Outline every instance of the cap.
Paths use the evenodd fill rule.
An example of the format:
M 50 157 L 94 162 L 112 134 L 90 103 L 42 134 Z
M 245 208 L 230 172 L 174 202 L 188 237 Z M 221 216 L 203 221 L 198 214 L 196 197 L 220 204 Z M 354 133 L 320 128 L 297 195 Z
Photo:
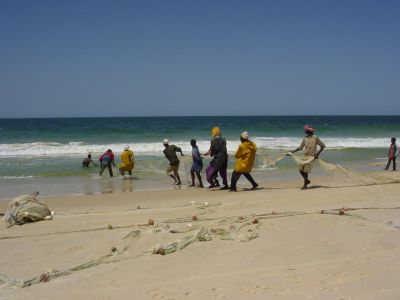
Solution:
M 243 132 L 242 132 L 240 136 L 242 137 L 240 138 L 247 139 L 249 138 L 249 135 L 247 131 Z
M 304 125 L 304 127 L 303 127 L 305 131 L 314 132 L 314 128 L 310 125 Z

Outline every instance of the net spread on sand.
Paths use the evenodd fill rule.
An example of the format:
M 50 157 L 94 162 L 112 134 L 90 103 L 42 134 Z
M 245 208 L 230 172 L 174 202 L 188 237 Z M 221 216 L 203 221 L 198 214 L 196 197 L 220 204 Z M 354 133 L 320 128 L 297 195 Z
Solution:
M 122 238 L 120 249 L 113 247 L 109 253 L 92 260 L 83 263 L 63 270 L 50 270 L 35 277 L 27 280 L 8 278 L 5 274 L 0 274 L 0 287 L 11 287 L 24 288 L 38 283 L 45 282 L 58 277 L 69 275 L 75 272 L 100 265 L 118 262 L 130 259 L 134 259 L 145 255 L 156 254 L 164 255 L 173 253 L 183 249 L 195 242 L 207 242 L 218 236 L 222 240 L 228 240 L 245 242 L 253 239 L 258 236 L 257 229 L 259 225 L 258 222 L 247 222 L 254 217 L 245 218 L 239 217 L 241 224 L 239 227 L 231 226 L 228 230 L 220 226 L 227 224 L 227 220 L 223 220 L 219 225 L 220 218 L 216 218 L 217 224 L 205 224 L 192 226 L 191 224 L 186 224 L 187 218 L 180 218 L 173 220 L 168 220 L 159 224 L 166 224 L 162 227 L 156 223 L 152 225 L 139 224 L 135 225 L 138 229 L 131 231 Z M 171 242 L 161 244 L 157 244 L 147 251 L 140 251 L 135 253 L 134 247 L 136 242 L 150 229 L 153 234 L 159 234 L 161 233 L 169 235 L 184 234 L 182 238 L 175 239 Z M 132 226 L 109 226 L 91 230 L 107 230 L 121 228 L 127 228 Z M 210 207 L 214 205 L 194 205 L 193 208 L 204 209 Z M 176 229 L 170 229 L 173 225 Z M 82 230 L 83 233 L 88 230 Z M 70 232 L 63 232 L 66 234 Z
M 381 207 L 347 208 L 343 207 L 338 209 L 328 209 L 315 212 L 305 211 L 281 212 L 273 212 L 240 216 L 205 218 L 198 219 L 198 223 L 194 225 L 187 222 L 190 217 L 166 220 L 158 224 L 148 225 L 140 224 L 125 226 L 108 226 L 91 230 L 107 230 L 120 228 L 137 227 L 137 229 L 131 231 L 122 237 L 120 248 L 113 247 L 110 252 L 104 255 L 75 266 L 61 270 L 55 270 L 53 269 L 27 280 L 10 278 L 3 274 L 0 274 L 0 287 L 9 287 L 24 288 L 36 284 L 48 281 L 60 277 L 69 275 L 75 272 L 105 264 L 113 263 L 135 259 L 147 255 L 167 255 L 184 249 L 194 242 L 207 242 L 217 238 L 224 241 L 228 241 L 245 242 L 250 241 L 258 237 L 260 227 L 263 226 L 263 220 L 298 216 L 317 215 L 322 215 L 326 214 L 330 215 L 345 216 L 372 221 L 360 215 L 355 214 L 354 211 L 358 210 L 389 209 L 400 209 L 400 207 Z M 145 235 L 149 233 L 154 234 L 160 234 L 166 237 L 170 237 L 171 242 L 163 243 L 158 243 L 150 249 L 146 250 L 136 249 L 137 242 Z M 208 208 L 215 205 L 199 205 L 193 204 L 194 209 L 205 209 L 201 216 L 206 216 Z M 173 235 L 184 235 L 180 238 L 172 239 Z M 71 232 L 64 232 L 56 234 L 66 234 Z M 83 233 L 88 230 L 82 230 Z M 393 227 L 389 222 L 388 225 Z

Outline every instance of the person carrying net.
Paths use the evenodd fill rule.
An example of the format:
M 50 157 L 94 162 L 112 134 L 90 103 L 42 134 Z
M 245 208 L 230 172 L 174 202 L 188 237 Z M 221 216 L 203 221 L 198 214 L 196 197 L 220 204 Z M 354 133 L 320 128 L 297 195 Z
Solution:
M 310 125 L 304 125 L 304 130 L 306 135 L 303 140 L 299 147 L 298 147 L 290 153 L 294 153 L 304 149 L 304 156 L 310 158 L 310 161 L 299 165 L 299 171 L 304 180 L 304 183 L 301 189 L 307 189 L 308 185 L 311 183 L 308 177 L 313 167 L 313 161 L 318 158 L 321 153 L 324 149 L 325 145 L 314 133 L 314 128 Z M 321 147 L 317 153 L 317 146 Z

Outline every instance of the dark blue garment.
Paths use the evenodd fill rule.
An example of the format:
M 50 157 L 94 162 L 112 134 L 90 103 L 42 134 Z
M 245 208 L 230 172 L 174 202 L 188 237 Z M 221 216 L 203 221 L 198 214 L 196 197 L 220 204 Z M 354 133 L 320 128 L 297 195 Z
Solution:
M 192 164 L 191 171 L 198 172 L 199 172 L 202 170 L 203 166 L 202 158 L 200 154 L 199 150 L 197 146 L 193 146 L 192 151 L 192 158 L 193 162 Z

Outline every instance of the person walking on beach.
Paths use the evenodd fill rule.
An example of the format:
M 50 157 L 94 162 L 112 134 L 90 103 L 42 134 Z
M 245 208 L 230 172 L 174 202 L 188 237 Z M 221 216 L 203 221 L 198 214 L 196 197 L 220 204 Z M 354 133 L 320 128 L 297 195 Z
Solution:
M 226 190 L 229 189 L 227 178 L 227 171 L 228 157 L 226 143 L 226 139 L 222 138 L 220 129 L 218 127 L 214 127 L 211 131 L 212 139 L 210 148 L 208 152 L 203 155 L 211 155 L 211 159 L 209 167 L 206 170 L 206 174 L 207 180 L 210 184 L 209 188 L 219 187 L 219 183 L 217 179 L 218 172 L 222 178 L 224 186 L 220 189 Z
M 125 146 L 124 149 L 124 150 L 121 154 L 120 159 L 121 157 L 121 162 L 119 166 L 119 171 L 122 176 L 124 176 L 126 171 L 127 171 L 129 175 L 132 175 L 132 170 L 134 167 L 134 155 L 133 151 L 131 151 L 129 146 Z
M 189 186 L 194 187 L 195 185 L 195 173 L 197 177 L 199 182 L 199 187 L 203 188 L 204 187 L 202 181 L 202 179 L 200 173 L 203 167 L 203 159 L 200 154 L 200 152 L 197 145 L 196 144 L 196 139 L 191 139 L 190 143 L 192 147 L 192 166 L 190 170 L 192 182 L 193 183 Z
M 170 165 L 167 170 L 167 174 L 172 178 L 174 179 L 176 185 L 181 185 L 181 182 L 178 171 L 180 162 L 176 154 L 176 152 L 180 152 L 182 157 L 183 156 L 182 149 L 174 145 L 169 145 L 169 141 L 168 139 L 164 139 L 163 144 L 165 148 L 163 151 L 164 154 L 170 163 Z
M 313 160 L 316 160 L 324 149 L 325 145 L 314 133 L 314 128 L 310 125 L 306 125 L 303 127 L 306 135 L 303 140 L 299 147 L 295 149 L 292 153 L 299 151 L 304 149 L 304 156 L 312 158 L 312 160 L 306 163 L 299 164 L 299 171 L 302 176 L 304 180 L 304 186 L 300 189 L 307 189 L 307 186 L 311 183 L 308 176 L 312 169 L 313 165 Z M 317 153 L 317 146 L 321 147 Z
M 97 164 L 92 160 L 91 155 L 92 154 L 88 154 L 86 158 L 85 157 L 82 163 L 82 167 L 89 167 L 91 163 L 95 166 L 97 166 Z
M 110 177 L 113 177 L 113 172 L 111 164 L 114 166 L 115 166 L 114 157 L 114 155 L 111 149 L 109 149 L 99 157 L 100 165 L 100 169 L 99 176 L 103 176 L 102 175 L 106 167 L 108 168 Z
M 389 148 L 388 155 L 388 160 L 385 170 L 388 170 L 390 166 L 391 162 L 393 162 L 393 171 L 396 171 L 396 159 L 398 155 L 398 148 L 396 142 L 396 138 L 392 137 L 391 140 L 391 144 Z
M 258 186 L 258 185 L 250 174 L 253 167 L 256 154 L 257 148 L 255 143 L 249 140 L 248 132 L 243 132 L 240 136 L 240 140 L 241 142 L 235 155 L 236 160 L 234 170 L 231 177 L 231 182 L 230 191 L 237 191 L 236 185 L 241 175 L 244 175 L 247 180 L 252 184 L 252 189 L 255 190 Z

